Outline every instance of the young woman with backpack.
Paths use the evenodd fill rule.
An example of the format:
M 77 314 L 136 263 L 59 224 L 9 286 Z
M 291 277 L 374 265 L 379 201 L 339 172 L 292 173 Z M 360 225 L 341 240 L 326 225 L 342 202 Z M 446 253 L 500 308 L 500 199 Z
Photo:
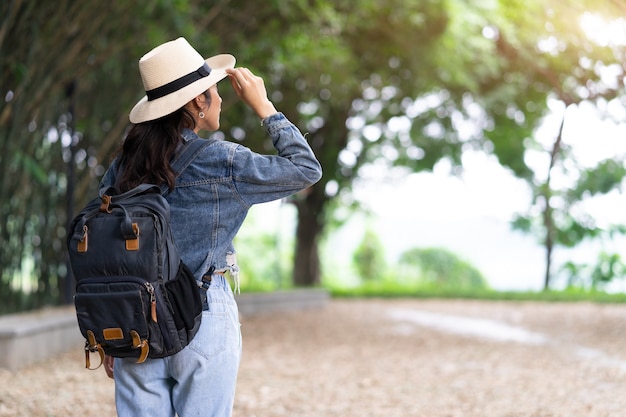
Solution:
M 231 416 L 242 346 L 237 306 L 226 273 L 234 278 L 234 286 L 238 288 L 238 269 L 232 242 L 252 205 L 283 198 L 310 187 L 321 178 L 321 167 L 303 134 L 269 101 L 263 79 L 244 68 L 235 68 L 235 57 L 224 54 L 205 59 L 182 37 L 154 48 L 139 60 L 139 69 L 146 94 L 131 110 L 129 118 L 132 125 L 118 152 L 116 159 L 101 181 L 101 187 L 115 186 L 121 193 L 141 183 L 166 184 L 170 190 L 166 197 L 170 205 L 172 233 L 182 259 L 200 284 L 204 281 L 206 289 L 199 287 L 204 304 L 200 329 L 188 346 L 172 356 L 138 363 L 133 359 L 105 357 L 105 370 L 115 381 L 116 408 L 119 416 Z M 170 162 L 184 142 L 198 138 L 199 131 L 215 131 L 220 127 L 221 99 L 216 84 L 227 76 L 239 97 L 255 112 L 273 142 L 278 155 L 262 155 L 234 142 L 216 141 L 205 147 L 178 178 L 171 168 Z

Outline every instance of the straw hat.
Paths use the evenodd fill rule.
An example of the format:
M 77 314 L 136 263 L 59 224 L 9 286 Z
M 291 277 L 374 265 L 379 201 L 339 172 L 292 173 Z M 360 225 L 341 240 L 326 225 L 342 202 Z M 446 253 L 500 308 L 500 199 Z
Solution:
M 139 69 L 146 94 L 131 110 L 129 118 L 132 123 L 139 123 L 161 118 L 181 108 L 194 98 L 227 76 L 226 69 L 235 67 L 235 59 L 232 55 L 222 54 L 211 57 L 205 60 L 183 37 L 177 39 L 158 46 L 143 56 L 139 61 Z

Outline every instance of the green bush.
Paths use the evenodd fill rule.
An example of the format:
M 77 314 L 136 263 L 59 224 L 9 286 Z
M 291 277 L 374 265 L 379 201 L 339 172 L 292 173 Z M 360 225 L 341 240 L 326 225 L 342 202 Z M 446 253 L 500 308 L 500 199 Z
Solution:
M 333 297 L 342 298 L 409 298 L 432 299 L 468 299 L 502 301 L 528 301 L 551 302 L 584 302 L 607 303 L 626 303 L 626 294 L 620 293 L 613 294 L 599 291 L 588 291 L 577 289 L 569 289 L 561 291 L 554 290 L 548 291 L 498 291 L 490 289 L 465 289 L 443 288 L 430 285 L 409 285 L 387 282 L 366 283 L 357 287 L 333 287 L 327 288 Z
M 398 271 L 407 281 L 415 280 L 423 285 L 446 289 L 446 288 L 463 290 L 480 289 L 484 289 L 488 288 L 487 282 L 481 272 L 467 261 L 461 259 L 449 250 L 438 248 L 414 248 L 405 252 L 400 256 L 398 264 Z
M 364 282 L 371 282 L 382 279 L 384 273 L 386 269 L 386 265 L 383 245 L 379 238 L 374 231 L 368 228 L 365 233 L 360 244 L 356 249 L 353 255 L 353 265 L 359 276 Z

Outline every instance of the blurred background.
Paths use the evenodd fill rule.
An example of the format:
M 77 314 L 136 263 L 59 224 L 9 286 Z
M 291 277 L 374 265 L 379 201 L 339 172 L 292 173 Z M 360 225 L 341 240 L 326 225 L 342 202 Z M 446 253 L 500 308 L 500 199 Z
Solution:
M 622 190 L 625 175 L 626 91 L 625 86 L 626 2 L 621 0 L 466 1 L 458 0 L 269 0 L 262 3 L 245 0 L 186 0 L 81 2 L 61 0 L 54 2 L 17 0 L 0 3 L 0 314 L 71 303 L 74 283 L 68 271 L 65 248 L 66 224 L 95 193 L 98 182 L 128 127 L 128 111 L 143 94 L 136 61 L 155 45 L 183 36 L 204 56 L 228 52 L 264 78 L 272 100 L 306 135 L 325 170 L 321 182 L 290 199 L 253 208 L 236 241 L 244 291 L 268 291 L 298 287 L 324 287 L 337 294 L 500 294 L 513 292 L 597 294 L 625 292 L 626 262 L 622 256 L 626 219 Z M 238 102 L 228 83 L 222 83 L 222 130 L 212 135 L 264 152 L 274 152 L 255 115 Z

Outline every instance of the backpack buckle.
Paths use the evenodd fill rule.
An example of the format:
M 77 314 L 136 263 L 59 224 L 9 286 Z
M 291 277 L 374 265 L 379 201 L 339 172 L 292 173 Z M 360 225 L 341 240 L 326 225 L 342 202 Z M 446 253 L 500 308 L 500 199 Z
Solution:
M 100 212 L 111 213 L 112 211 L 110 207 L 111 200 L 111 196 L 105 194 L 101 197 L 102 199 L 102 203 L 99 208 Z
M 137 223 L 132 223 L 132 228 L 135 236 L 136 237 L 131 239 L 127 239 L 125 245 L 127 251 L 135 251 L 139 250 L 139 227 Z
M 93 331 L 89 330 L 87 332 L 87 339 L 85 345 L 85 361 L 86 369 L 93 370 L 98 369 L 103 363 L 105 354 L 101 344 L 96 341 Z M 94 368 L 91 367 L 90 358 L 90 352 L 98 352 L 100 359 L 100 364 Z

